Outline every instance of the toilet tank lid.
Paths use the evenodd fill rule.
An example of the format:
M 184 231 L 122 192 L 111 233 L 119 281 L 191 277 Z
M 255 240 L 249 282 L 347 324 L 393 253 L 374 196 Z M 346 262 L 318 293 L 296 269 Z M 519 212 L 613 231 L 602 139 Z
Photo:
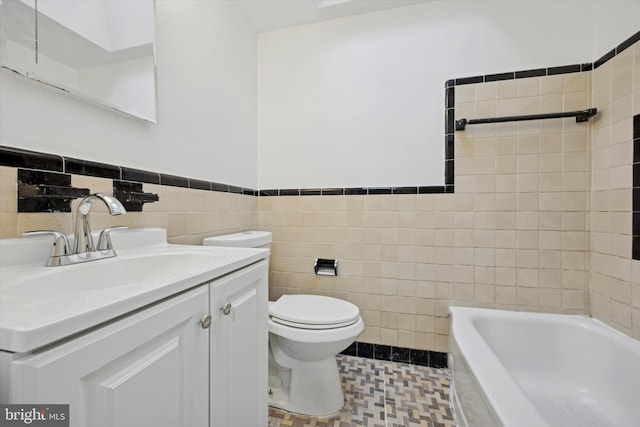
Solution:
M 203 240 L 203 245 L 208 246 L 240 247 L 257 247 L 270 244 L 272 240 L 272 233 L 264 231 L 243 231 L 245 232 L 208 237 Z
M 359 310 L 357 306 L 349 302 L 335 298 L 317 295 L 295 294 L 297 295 L 283 295 L 275 302 L 269 306 L 269 314 L 273 317 L 290 322 L 294 322 L 299 324 L 316 325 L 333 325 L 357 320 L 359 316 Z

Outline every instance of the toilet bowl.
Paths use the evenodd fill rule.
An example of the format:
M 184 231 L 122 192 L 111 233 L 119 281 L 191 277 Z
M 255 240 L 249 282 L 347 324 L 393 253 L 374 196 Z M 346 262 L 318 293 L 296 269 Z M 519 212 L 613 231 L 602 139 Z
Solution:
M 283 295 L 275 303 L 270 303 L 268 320 L 270 361 L 269 366 L 270 405 L 292 412 L 316 416 L 325 416 L 337 413 L 344 404 L 344 397 L 335 355 L 350 346 L 365 328 L 356 305 L 334 298 L 315 295 Z
M 351 303 L 335 298 L 317 295 L 284 295 L 273 302 L 269 302 L 269 316 L 268 320 L 269 340 L 269 405 L 296 413 L 315 416 L 328 416 L 336 413 L 344 406 L 344 397 L 336 359 L 337 354 L 351 345 L 364 329 L 364 323 L 359 313 L 358 307 Z M 249 231 L 230 235 L 216 236 L 204 239 L 203 244 L 213 246 L 254 247 L 268 247 L 271 242 L 271 232 Z

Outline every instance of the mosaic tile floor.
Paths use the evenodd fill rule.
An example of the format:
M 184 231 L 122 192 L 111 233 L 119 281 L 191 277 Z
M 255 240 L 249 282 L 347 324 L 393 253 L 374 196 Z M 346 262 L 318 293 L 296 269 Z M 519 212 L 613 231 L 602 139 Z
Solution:
M 449 375 L 447 370 L 350 356 L 337 356 L 346 401 L 344 407 L 338 415 L 329 418 L 307 417 L 293 414 L 273 408 L 269 408 L 269 427 L 346 427 L 355 426 L 378 427 L 455 427 L 449 405 Z

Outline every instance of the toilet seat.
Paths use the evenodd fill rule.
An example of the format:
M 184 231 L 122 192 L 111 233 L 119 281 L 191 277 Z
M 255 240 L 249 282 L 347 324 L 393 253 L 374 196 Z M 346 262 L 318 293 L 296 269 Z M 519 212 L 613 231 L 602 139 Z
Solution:
M 276 302 L 269 304 L 269 313 L 272 321 L 286 326 L 303 329 L 331 329 L 344 327 L 352 325 L 360 319 L 358 307 L 351 303 L 338 299 L 330 297 L 315 295 L 283 295 Z

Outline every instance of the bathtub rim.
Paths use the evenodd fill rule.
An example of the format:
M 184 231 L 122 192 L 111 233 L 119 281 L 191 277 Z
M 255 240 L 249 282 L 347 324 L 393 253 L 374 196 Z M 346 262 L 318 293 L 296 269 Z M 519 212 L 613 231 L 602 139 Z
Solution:
M 505 317 L 514 312 L 503 310 L 450 306 L 448 311 L 451 322 L 450 338 L 458 348 L 460 355 L 469 368 L 469 374 L 483 394 L 482 398 L 489 403 L 489 407 L 498 422 L 505 426 L 536 427 L 551 427 L 546 418 L 542 415 L 498 358 L 476 328 L 473 321 L 486 315 Z M 522 424 L 525 419 L 527 424 Z

